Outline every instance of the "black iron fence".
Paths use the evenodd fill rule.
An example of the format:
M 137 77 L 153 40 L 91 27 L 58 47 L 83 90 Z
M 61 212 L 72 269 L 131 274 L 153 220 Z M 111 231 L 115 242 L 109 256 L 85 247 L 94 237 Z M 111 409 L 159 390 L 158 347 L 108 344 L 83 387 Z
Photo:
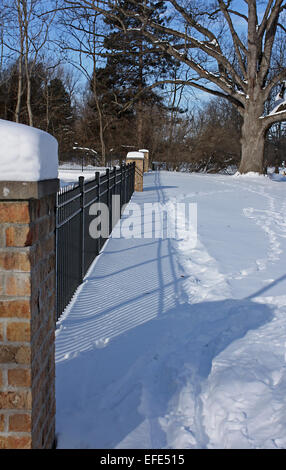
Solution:
M 129 201 L 134 191 L 135 164 L 131 163 L 112 170 L 107 169 L 105 174 L 95 173 L 95 179 L 86 181 L 80 176 L 78 184 L 62 188 L 57 195 L 56 247 L 57 263 L 57 319 L 60 316 L 70 301 L 77 288 L 82 282 L 92 262 L 96 258 L 121 214 L 122 206 Z M 102 234 L 96 237 L 90 235 L 90 227 L 95 218 L 100 212 L 96 203 L 103 203 L 109 208 L 109 223 L 106 228 L 100 227 Z

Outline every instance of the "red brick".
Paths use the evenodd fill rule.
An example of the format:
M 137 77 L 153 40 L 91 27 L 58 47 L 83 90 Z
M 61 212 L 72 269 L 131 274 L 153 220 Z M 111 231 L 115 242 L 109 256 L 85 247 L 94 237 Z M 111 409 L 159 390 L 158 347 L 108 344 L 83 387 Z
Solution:
M 20 346 L 18 349 L 17 353 L 15 356 L 15 362 L 18 364 L 27 365 L 31 363 L 31 350 L 30 346 Z
M 8 382 L 9 386 L 14 387 L 31 387 L 31 373 L 30 369 L 12 369 L 8 370 Z
M 30 296 L 31 294 L 31 284 L 30 275 L 26 274 L 17 273 L 13 274 L 10 274 L 6 276 L 6 295 L 11 296 Z
M 0 432 L 4 432 L 5 428 L 5 415 L 1 414 L 0 415 Z
M 12 363 L 15 361 L 15 357 L 17 353 L 18 348 L 17 348 L 13 346 L 2 345 L 4 344 L 0 345 L 0 364 L 5 364 Z
M 10 416 L 9 417 L 9 432 L 31 432 L 31 414 L 26 413 L 24 414 L 14 414 Z
M 0 223 L 10 223 L 8 222 L 17 223 L 29 223 L 30 219 L 29 206 L 28 202 L 22 202 L 24 203 L 16 202 L 0 202 Z
M 31 312 L 30 302 L 28 301 L 0 301 L 0 318 L 23 318 L 27 319 L 30 318 Z
M 36 224 L 31 227 L 28 225 L 12 225 L 7 228 L 5 233 L 6 241 L 6 247 L 17 247 L 32 246 L 37 239 L 37 228 Z
M 29 253 L 23 253 L 6 251 L 2 251 L 1 253 L 0 251 L 0 269 L 8 271 L 11 271 L 30 272 L 31 268 L 30 258 L 29 257 Z
M 10 364 L 29 365 L 31 361 L 31 350 L 30 345 L 25 346 L 23 345 L 16 346 L 12 345 L 0 344 L 0 364 Z
M 18 410 L 31 410 L 31 392 L 29 391 L 20 391 L 14 392 L 10 391 L 6 392 L 0 392 L 0 408 L 4 410 L 4 409 L 9 410 L 17 409 Z
M 7 327 L 7 340 L 13 342 L 29 342 L 30 340 L 30 323 L 28 322 L 8 322 Z
M 30 449 L 32 448 L 31 437 L 29 436 L 23 436 L 19 437 L 15 436 L 10 436 L 8 437 L 0 437 L 0 449 L 7 449 L 5 450 L 11 449 L 9 450 L 16 449 Z

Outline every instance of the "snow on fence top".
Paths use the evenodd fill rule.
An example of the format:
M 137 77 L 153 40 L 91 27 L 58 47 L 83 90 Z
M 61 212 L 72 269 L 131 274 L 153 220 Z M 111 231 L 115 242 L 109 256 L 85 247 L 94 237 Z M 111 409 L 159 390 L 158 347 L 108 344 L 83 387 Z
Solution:
M 3 120 L 0 119 L 0 181 L 37 181 L 58 178 L 58 144 L 56 139 L 46 132 L 25 125 Z
M 129 152 L 127 155 L 126 159 L 144 159 L 144 155 L 143 153 L 139 151 L 140 152 Z

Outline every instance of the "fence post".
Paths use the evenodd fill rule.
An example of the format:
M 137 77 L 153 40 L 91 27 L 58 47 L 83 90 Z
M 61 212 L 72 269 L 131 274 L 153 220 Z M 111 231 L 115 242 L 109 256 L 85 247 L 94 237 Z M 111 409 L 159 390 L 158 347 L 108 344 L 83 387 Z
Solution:
M 122 197 L 122 193 L 123 183 L 122 185 L 123 179 L 122 181 L 123 175 L 123 165 L 121 162 L 120 169 L 120 184 L 119 188 L 120 200 L 120 217 L 121 215 L 121 209 L 123 204 Z
M 144 154 L 140 152 L 129 152 L 127 155 L 126 159 L 127 163 L 135 163 L 135 175 L 134 180 L 135 178 L 134 189 L 135 191 L 142 192 L 143 190 L 143 176 L 144 170 L 143 172 L 144 160 Z
M 100 203 L 100 172 L 97 171 L 95 174 L 95 180 L 97 188 L 97 202 Z M 97 255 L 99 254 L 101 247 L 101 237 L 97 238 Z
M 111 222 L 110 205 L 110 169 L 108 168 L 106 169 L 107 183 L 107 204 L 109 211 L 109 228 L 108 232 L 110 233 Z
M 142 149 L 138 151 L 144 154 L 144 173 L 147 172 L 148 172 L 149 168 L 149 150 L 143 149 Z
M 81 210 L 80 215 L 80 244 L 81 254 L 80 258 L 79 275 L 79 283 L 80 285 L 83 281 L 85 273 L 84 271 L 85 253 L 84 254 L 85 248 L 85 239 L 84 241 L 85 236 L 84 231 L 85 233 L 85 219 L 84 208 L 85 204 L 84 187 L 84 177 L 80 176 L 82 177 L 79 177 L 79 185 L 81 194 L 80 201 L 80 206 Z
M 116 218 L 116 207 L 114 204 L 115 200 L 114 197 L 116 194 L 116 189 L 117 191 L 116 184 L 117 170 L 116 166 L 113 166 L 113 176 L 112 174 L 113 183 L 111 193 L 110 210 L 111 222 L 110 229 L 110 233 L 111 233 L 114 227 Z
M 122 174 L 123 180 L 123 203 L 122 205 L 126 204 L 127 199 L 126 192 L 126 173 L 127 169 L 125 164 L 123 167 L 123 176 Z
M 131 188 L 132 194 L 135 190 L 135 180 L 136 168 L 136 164 L 137 163 L 133 162 L 132 173 L 132 186 Z
M 135 161 L 133 164 L 131 163 L 128 164 L 128 202 L 130 199 L 133 191 L 132 190 L 132 186 L 134 182 L 133 173 L 133 168 L 135 164 Z
M 124 203 L 124 180 L 123 182 L 124 174 L 124 165 L 125 164 L 121 163 L 120 170 L 120 204 L 120 213 L 121 215 L 121 210 Z
M 36 449 L 53 448 L 55 440 L 55 372 L 54 349 L 56 310 L 55 212 L 56 199 L 59 183 L 56 178 L 39 181 L 0 181 L 0 188 L 0 449 Z M 16 141 L 26 138 L 27 130 L 18 125 L 14 128 Z M 39 153 L 46 150 L 40 146 Z

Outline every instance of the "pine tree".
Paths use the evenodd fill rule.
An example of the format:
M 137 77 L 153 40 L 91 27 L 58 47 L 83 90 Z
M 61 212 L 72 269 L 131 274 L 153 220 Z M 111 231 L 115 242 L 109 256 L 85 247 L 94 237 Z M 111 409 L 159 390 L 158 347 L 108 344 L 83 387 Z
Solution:
M 144 123 L 144 112 L 147 107 L 164 105 L 162 96 L 151 90 L 145 88 L 155 81 L 166 79 L 174 74 L 179 63 L 146 41 L 143 35 L 135 31 L 124 32 L 117 29 L 117 21 L 109 18 L 105 20 L 110 29 L 104 43 L 107 53 L 107 63 L 105 68 L 98 70 L 98 83 L 103 83 L 107 90 L 103 97 L 107 109 L 108 101 L 112 103 L 112 112 L 122 113 L 128 105 L 127 111 L 129 115 L 133 114 L 136 123 L 138 148 L 147 147 L 148 143 L 143 131 Z M 154 19 L 158 23 L 163 23 L 162 17 L 166 9 L 162 2 L 146 1 L 139 1 L 135 4 L 127 0 L 118 0 L 119 8 L 127 9 L 135 13 L 141 11 L 143 3 L 150 8 L 150 19 Z M 128 20 L 127 27 L 136 30 L 140 23 L 133 17 Z M 119 23 L 121 19 L 120 13 L 117 13 Z M 160 39 L 164 39 L 163 34 Z
M 61 151 L 65 151 L 73 145 L 73 124 L 75 119 L 69 94 L 67 92 L 61 79 L 55 78 L 51 80 L 46 89 L 46 98 L 45 102 L 46 108 L 46 119 L 47 131 L 56 137 L 59 143 Z
M 30 78 L 31 84 L 31 106 L 33 114 L 33 126 L 50 133 L 58 140 L 60 154 L 67 152 L 72 149 L 73 141 L 73 132 L 75 117 L 69 94 L 66 90 L 63 81 L 59 78 L 50 78 L 47 68 L 43 63 L 39 62 L 34 66 L 33 73 Z M 0 118 L 12 121 L 15 121 L 15 110 L 17 102 L 17 64 L 15 63 L 2 73 L 2 79 L 0 85 Z M 23 124 L 29 124 L 29 119 L 26 101 L 26 97 L 27 89 L 25 76 L 23 73 L 23 81 L 21 105 L 19 116 L 19 122 Z

